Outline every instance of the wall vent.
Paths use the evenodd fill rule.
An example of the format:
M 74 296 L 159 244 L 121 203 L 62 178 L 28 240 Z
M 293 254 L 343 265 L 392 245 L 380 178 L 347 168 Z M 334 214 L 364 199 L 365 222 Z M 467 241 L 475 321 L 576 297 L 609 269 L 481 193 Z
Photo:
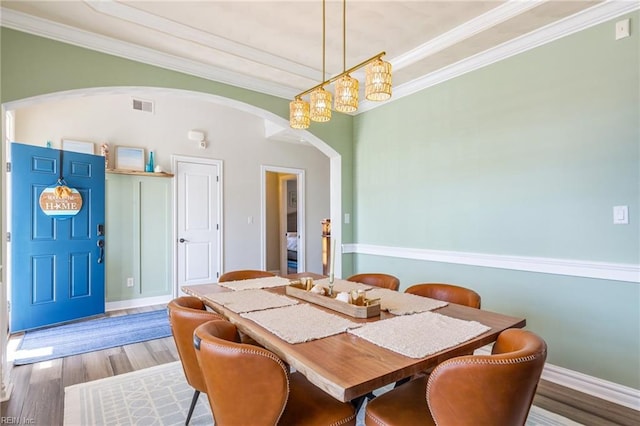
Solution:
M 153 113 L 154 111 L 154 103 L 151 101 L 133 98 L 132 100 L 132 104 L 133 110 L 137 110 L 140 111 Z

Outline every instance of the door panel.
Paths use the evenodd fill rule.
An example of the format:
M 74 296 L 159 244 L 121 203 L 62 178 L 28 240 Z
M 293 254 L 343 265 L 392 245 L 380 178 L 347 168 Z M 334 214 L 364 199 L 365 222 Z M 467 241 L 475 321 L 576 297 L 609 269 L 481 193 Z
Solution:
M 104 158 L 97 156 L 57 150 L 13 143 L 11 147 L 12 177 L 11 193 L 12 237 L 11 332 L 41 327 L 71 320 L 104 313 L 104 264 L 99 257 L 100 253 L 98 243 L 103 237 L 96 235 L 98 224 L 104 224 Z M 43 190 L 56 184 L 60 175 L 60 167 L 67 186 L 77 189 L 82 196 L 82 207 L 78 214 L 69 218 L 53 217 L 43 213 L 39 205 L 39 197 Z
M 178 286 L 216 282 L 220 270 L 219 257 L 220 236 L 219 227 L 220 222 L 219 187 L 219 167 L 215 164 L 209 164 L 178 161 L 177 166 L 177 190 L 178 262 Z

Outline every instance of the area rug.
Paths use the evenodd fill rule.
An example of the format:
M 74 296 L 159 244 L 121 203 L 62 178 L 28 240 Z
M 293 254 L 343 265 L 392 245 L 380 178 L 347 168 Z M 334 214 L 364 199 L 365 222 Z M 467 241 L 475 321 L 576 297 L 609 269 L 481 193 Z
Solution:
M 64 406 L 64 424 L 69 426 L 84 425 L 183 425 L 185 420 L 194 390 L 186 382 L 180 362 L 173 362 L 112 377 L 66 387 Z M 580 424 L 538 407 L 532 406 L 526 426 L 574 426 Z M 193 426 L 214 424 L 206 395 L 201 394 L 190 423 Z M 364 405 L 358 416 L 357 426 L 364 426 Z M 379 394 L 387 389 L 382 389 L 374 393 Z
M 100 350 L 170 336 L 171 332 L 166 309 L 147 312 L 82 321 L 33 331 L 26 332 L 15 353 L 14 364 L 21 365 L 39 362 L 82 353 Z

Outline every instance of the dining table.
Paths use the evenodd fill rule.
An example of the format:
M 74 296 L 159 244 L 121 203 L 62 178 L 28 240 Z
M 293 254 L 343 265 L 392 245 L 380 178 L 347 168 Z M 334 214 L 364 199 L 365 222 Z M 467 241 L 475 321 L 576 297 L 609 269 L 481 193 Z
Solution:
M 527 324 L 525 319 L 451 303 L 433 310 L 433 312 L 450 318 L 483 324 L 487 330 L 465 341 L 421 357 L 408 356 L 375 344 L 368 340 L 350 332 L 342 332 L 328 336 L 298 343 L 290 343 L 253 320 L 222 303 L 215 301 L 217 294 L 235 291 L 217 283 L 183 286 L 182 291 L 203 301 L 206 306 L 223 316 L 237 327 L 239 331 L 251 337 L 260 345 L 274 353 L 290 366 L 302 374 L 311 382 L 339 401 L 354 401 L 382 387 L 402 380 L 433 368 L 447 359 L 468 354 L 495 341 L 501 332 L 509 328 L 523 328 Z M 363 325 L 394 318 L 395 314 L 385 311 L 371 318 L 355 318 L 325 307 L 311 304 L 316 308 Z M 299 273 L 283 276 L 289 280 L 297 280 L 308 277 L 318 280 L 324 276 L 312 273 Z M 283 285 L 263 289 L 269 293 L 283 296 L 287 294 Z M 293 326 L 302 326 L 297 318 L 288 318 Z M 430 333 L 426 329 L 421 339 L 430 339 Z M 308 304 L 306 300 L 295 300 L 300 304 Z M 406 320 L 411 321 L 414 316 L 408 315 Z

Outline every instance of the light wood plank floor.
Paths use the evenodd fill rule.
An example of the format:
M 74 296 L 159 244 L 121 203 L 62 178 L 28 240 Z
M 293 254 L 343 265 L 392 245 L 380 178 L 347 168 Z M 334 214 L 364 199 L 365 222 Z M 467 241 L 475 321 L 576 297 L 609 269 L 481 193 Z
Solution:
M 40 363 L 14 367 L 12 371 L 12 379 L 14 387 L 10 400 L 1 404 L 1 417 L 18 417 L 22 424 L 30 424 L 39 426 L 62 425 L 64 410 L 64 388 L 71 385 L 117 375 L 161 364 L 179 360 L 172 337 L 164 338 Z M 568 418 L 585 425 L 601 426 L 612 425 L 640 425 L 640 412 L 604 401 L 546 381 L 541 381 L 534 401 L 535 405 Z M 109 316 L 148 311 L 155 309 L 165 309 L 164 305 L 108 313 Z

